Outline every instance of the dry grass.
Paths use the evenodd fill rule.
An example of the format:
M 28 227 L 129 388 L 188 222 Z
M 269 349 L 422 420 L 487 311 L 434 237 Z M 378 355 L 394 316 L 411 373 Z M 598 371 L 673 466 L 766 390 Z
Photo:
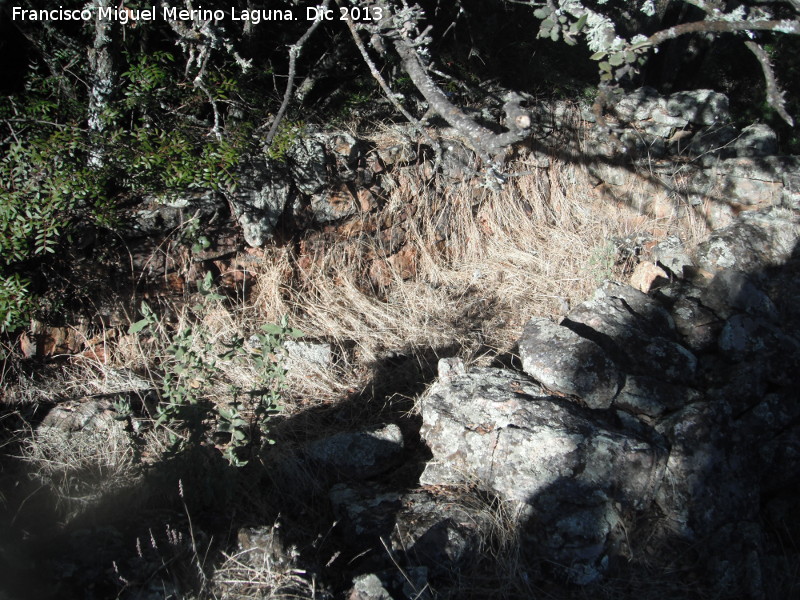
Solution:
M 512 352 L 526 320 L 535 315 L 556 318 L 588 297 L 604 277 L 626 279 L 629 265 L 618 261 L 611 239 L 676 234 L 691 245 L 705 232 L 703 223 L 685 211 L 675 210 L 675 200 L 644 180 L 616 190 L 596 186 L 582 167 L 553 161 L 545 170 L 523 156 L 509 170 L 530 173 L 512 178 L 501 191 L 478 188 L 470 183 L 425 182 L 415 166 L 395 172 L 393 185 L 377 215 L 362 214 L 355 220 L 390 225 L 344 237 L 339 230 L 318 235 L 316 244 L 305 255 L 288 246 L 266 248 L 254 261 L 251 253 L 243 257 L 257 284 L 235 303 L 208 300 L 200 313 L 187 304 L 176 304 L 151 335 L 119 335 L 107 346 L 106 361 L 72 361 L 47 388 L 31 383 L 20 387 L 15 398 L 33 404 L 58 397 L 81 397 L 158 389 L 170 359 L 167 347 L 174 333 L 190 326 L 207 332 L 206 339 L 195 338 L 193 349 L 200 353 L 220 352 L 232 339 L 250 337 L 264 323 L 278 321 L 283 314 L 309 337 L 332 345 L 336 359 L 328 366 L 300 361 L 289 374 L 290 391 L 283 408 L 288 417 L 319 404 L 334 404 L 369 385 L 376 364 L 388 356 L 460 355 L 469 361 L 487 361 Z M 71 517 L 89 510 L 98 499 L 136 478 L 130 446 L 115 445 L 114 427 L 99 432 L 68 436 L 45 427 L 28 436 L 21 457 L 64 504 L 60 513 Z M 206 588 L 214 599 L 314 597 L 314 583 L 266 553 L 257 561 L 249 554 L 227 553 Z M 498 568 L 494 579 L 507 582 L 506 597 L 557 597 L 535 588 L 518 538 L 521 516 L 508 504 L 488 506 L 495 524 L 486 541 L 487 562 Z M 217 385 L 202 391 L 216 402 L 228 401 L 230 385 L 244 389 L 258 377 L 256 366 L 239 361 L 220 362 Z M 165 437 L 152 431 L 145 407 L 140 419 L 141 456 L 159 457 L 166 447 Z M 402 244 L 379 231 L 401 230 Z

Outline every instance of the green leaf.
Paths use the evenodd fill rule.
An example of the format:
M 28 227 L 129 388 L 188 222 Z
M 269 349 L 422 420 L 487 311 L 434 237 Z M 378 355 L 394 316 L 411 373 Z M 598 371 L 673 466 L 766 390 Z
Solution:
M 570 28 L 573 33 L 578 33 L 582 30 L 586 23 L 588 18 L 588 12 L 580 17 L 576 23 Z
M 534 16 L 538 19 L 544 19 L 551 14 L 552 10 L 548 7 L 541 7 L 533 11 Z
M 132 324 L 129 329 L 128 334 L 136 334 L 140 332 L 149 326 L 151 322 L 149 318 L 144 318 Z
M 619 53 L 612 54 L 609 58 L 608 62 L 610 65 L 615 67 L 620 66 L 624 63 L 624 53 L 618 52 Z

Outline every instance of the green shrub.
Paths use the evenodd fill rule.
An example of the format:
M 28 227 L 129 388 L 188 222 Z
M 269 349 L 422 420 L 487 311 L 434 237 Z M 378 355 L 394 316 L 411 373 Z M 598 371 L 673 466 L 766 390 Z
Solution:
M 173 453 L 193 447 L 208 445 L 218 448 L 232 465 L 239 466 L 246 464 L 245 451 L 257 442 L 271 443 L 269 432 L 271 418 L 280 411 L 280 400 L 286 386 L 283 344 L 287 339 L 303 336 L 301 331 L 289 327 L 285 318 L 278 324 L 268 324 L 246 344 L 243 338 L 234 339 L 220 347 L 211 340 L 211 332 L 203 322 L 204 311 L 223 299 L 215 291 L 210 272 L 197 286 L 204 299 L 193 307 L 193 324 L 170 333 L 146 302 L 141 305 L 142 319 L 132 324 L 130 333 L 153 336 L 163 351 L 160 355 L 155 384 L 160 390 L 160 401 L 156 409 L 155 423 L 169 432 Z M 245 389 L 240 383 L 228 381 L 224 365 L 237 362 L 256 374 Z

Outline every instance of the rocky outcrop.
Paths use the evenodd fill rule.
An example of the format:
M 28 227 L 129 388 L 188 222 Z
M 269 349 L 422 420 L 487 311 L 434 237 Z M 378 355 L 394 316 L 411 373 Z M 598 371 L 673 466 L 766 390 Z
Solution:
M 519 344 L 524 374 L 498 369 L 466 369 L 450 361 L 442 365 L 442 375 L 421 401 L 423 424 L 421 434 L 434 454 L 420 480 L 425 485 L 454 485 L 467 482 L 529 507 L 532 538 L 541 552 L 574 582 L 584 584 L 602 577 L 624 546 L 619 531 L 633 532 L 638 518 L 659 518 L 669 523 L 673 534 L 706 550 L 708 574 L 718 582 L 719 594 L 764 597 L 763 572 L 773 551 L 763 526 L 762 503 L 799 486 L 800 409 L 796 394 L 800 361 L 800 340 L 795 299 L 769 283 L 774 276 L 797 288 L 795 261 L 800 229 L 796 213 L 775 208 L 748 214 L 698 247 L 693 262 L 715 271 L 714 277 L 677 280 L 649 295 L 620 284 L 605 283 L 590 300 L 575 308 L 559 325 L 536 318 L 527 325 Z
M 768 126 L 758 123 L 740 129 L 731 124 L 727 98 L 722 94 L 708 90 L 693 90 L 661 97 L 654 89 L 645 87 L 626 93 L 619 92 L 607 102 L 603 119 L 604 129 L 588 134 L 587 151 L 595 162 L 589 169 L 599 179 L 611 186 L 622 186 L 637 180 L 656 180 L 681 195 L 715 227 L 727 226 L 741 212 L 767 206 L 779 206 L 797 209 L 800 198 L 800 157 L 779 155 L 777 135 Z M 585 112 L 583 117 L 592 122 L 597 120 L 596 114 Z M 665 159 L 680 157 L 681 167 L 676 170 L 674 161 Z

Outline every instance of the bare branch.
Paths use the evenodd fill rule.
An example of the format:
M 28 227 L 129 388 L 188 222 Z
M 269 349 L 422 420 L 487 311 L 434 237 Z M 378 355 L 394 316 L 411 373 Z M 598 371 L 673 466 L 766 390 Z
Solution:
M 750 51 L 756 56 L 762 68 L 766 85 L 766 89 L 767 101 L 790 126 L 794 126 L 794 120 L 786 110 L 784 94 L 779 85 L 768 54 L 761 46 L 752 41 L 748 41 L 744 43 Z
M 292 96 L 294 82 L 296 75 L 296 62 L 302 51 L 304 45 L 322 22 L 321 20 L 315 20 L 298 41 L 289 48 L 289 70 L 287 83 L 282 103 L 269 131 L 264 142 L 268 148 L 277 134 L 281 122 L 285 114 Z M 327 9 L 331 0 L 324 0 L 321 9 Z
M 720 33 L 746 31 L 770 31 L 796 34 L 800 34 L 800 20 L 770 20 L 748 21 L 726 21 L 704 20 L 681 24 L 655 33 L 647 39 L 648 45 L 657 46 L 667 41 L 689 33 Z
M 412 124 L 417 131 L 421 133 L 432 146 L 437 149 L 438 155 L 438 144 L 424 129 L 421 123 L 403 107 L 381 74 L 372 60 L 352 21 L 348 20 L 346 22 L 356 45 L 359 50 L 373 77 L 378 83 L 385 95 L 396 109 Z

